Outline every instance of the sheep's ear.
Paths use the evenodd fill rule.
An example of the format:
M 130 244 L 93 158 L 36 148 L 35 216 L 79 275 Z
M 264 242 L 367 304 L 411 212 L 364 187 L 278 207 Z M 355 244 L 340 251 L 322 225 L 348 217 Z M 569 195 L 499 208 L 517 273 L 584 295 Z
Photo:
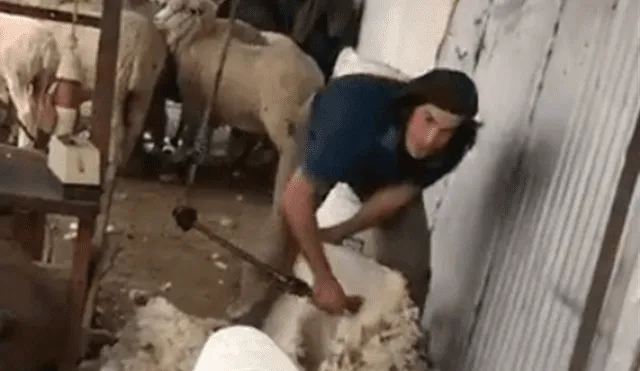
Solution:
M 5 309 L 0 309 L 0 340 L 4 339 L 9 337 L 13 331 L 15 327 L 16 322 L 16 318 L 12 311 L 4 310 Z

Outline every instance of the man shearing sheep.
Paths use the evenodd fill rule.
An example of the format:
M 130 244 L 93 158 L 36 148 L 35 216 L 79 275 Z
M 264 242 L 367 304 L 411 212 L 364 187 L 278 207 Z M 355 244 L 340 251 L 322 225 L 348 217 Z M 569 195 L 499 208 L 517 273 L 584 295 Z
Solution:
M 474 82 L 462 72 L 446 69 L 435 69 L 406 83 L 368 75 L 349 75 L 331 81 L 313 100 L 306 132 L 299 133 L 299 148 L 304 155 L 298 168 L 284 188 L 281 204 L 293 247 L 303 253 L 315 277 L 313 302 L 320 308 L 331 313 L 339 313 L 358 305 L 357 297 L 347 297 L 332 273 L 322 248 L 322 241 L 340 243 L 344 238 L 371 227 L 380 226 L 383 238 L 376 251 L 364 251 L 379 262 L 403 273 L 407 279 L 412 298 L 421 308 L 424 304 L 430 279 L 429 234 L 421 195 L 423 190 L 454 169 L 473 145 L 480 125 L 474 118 L 478 110 L 478 95 Z M 314 213 L 336 182 L 346 182 L 364 202 L 362 208 L 351 219 L 326 229 L 319 229 Z
M 478 94 L 474 83 L 465 73 L 438 67 L 406 83 L 370 75 L 349 75 L 331 80 L 312 100 L 306 123 L 291 141 L 291 145 L 283 149 L 282 156 L 290 156 L 296 169 L 276 193 L 274 206 L 283 219 L 279 230 L 292 259 L 301 251 L 314 275 L 313 300 L 316 306 L 330 313 L 339 313 L 359 307 L 359 297 L 347 297 L 333 274 L 322 247 L 322 242 L 339 243 L 349 236 L 371 227 L 379 227 L 381 240 L 364 248 L 363 253 L 374 258 L 380 263 L 402 272 L 408 281 L 411 297 L 420 308 L 424 306 L 430 279 L 430 238 L 422 198 L 422 191 L 453 170 L 474 145 L 480 124 L 473 119 L 478 110 Z M 347 183 L 363 202 L 361 209 L 350 219 L 330 228 L 319 229 L 315 212 L 331 189 L 338 182 Z

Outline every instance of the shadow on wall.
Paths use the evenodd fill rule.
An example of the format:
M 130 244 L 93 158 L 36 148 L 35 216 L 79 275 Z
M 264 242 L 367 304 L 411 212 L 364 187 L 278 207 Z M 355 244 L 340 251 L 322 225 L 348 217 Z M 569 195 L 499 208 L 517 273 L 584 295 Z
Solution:
M 539 203 L 545 189 L 534 183 L 536 179 L 548 179 L 553 171 L 553 152 L 542 138 L 538 138 L 534 145 L 523 145 L 525 137 L 515 138 L 504 145 L 491 141 L 482 141 L 482 137 L 496 133 L 482 133 L 477 149 L 486 158 L 489 151 L 498 153 L 483 164 L 468 165 L 467 171 L 490 172 L 491 176 L 482 177 L 489 180 L 485 184 L 469 182 L 468 186 L 474 195 L 468 198 L 479 200 L 476 204 L 467 206 L 479 209 L 474 220 L 480 225 L 469 225 L 474 231 L 470 246 L 456 247 L 456 251 L 440 251 L 450 269 L 445 269 L 444 277 L 434 277 L 430 294 L 435 297 L 428 301 L 439 307 L 423 323 L 431 323 L 429 331 L 433 334 L 429 352 L 442 370 L 459 370 L 474 331 L 477 318 L 482 314 L 483 302 L 489 282 L 495 280 L 509 247 L 520 248 L 517 243 L 510 243 L 517 223 L 532 225 L 531 215 L 525 213 L 519 214 L 525 204 Z M 531 254 L 531 245 L 523 244 L 523 249 L 519 254 Z M 468 178 L 479 179 L 480 175 Z M 448 197 L 456 197 L 451 192 Z

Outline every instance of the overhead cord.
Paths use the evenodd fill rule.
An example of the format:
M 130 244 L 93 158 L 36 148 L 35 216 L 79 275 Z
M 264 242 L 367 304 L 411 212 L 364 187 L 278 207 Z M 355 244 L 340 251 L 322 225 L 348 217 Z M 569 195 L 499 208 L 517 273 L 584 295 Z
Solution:
M 227 56 L 232 37 L 231 36 L 233 27 L 236 19 L 237 13 L 241 0 L 229 0 L 232 1 L 223 47 L 215 76 L 214 85 L 207 100 L 207 104 L 201 121 L 197 133 L 204 132 L 205 125 L 209 125 L 212 110 L 214 109 L 217 101 L 218 93 Z M 198 161 L 192 161 L 189 167 L 184 191 L 181 202 L 179 200 L 178 204 L 189 205 L 191 200 L 191 191 L 197 171 L 198 165 Z M 206 155 L 208 152 L 208 140 L 204 150 Z

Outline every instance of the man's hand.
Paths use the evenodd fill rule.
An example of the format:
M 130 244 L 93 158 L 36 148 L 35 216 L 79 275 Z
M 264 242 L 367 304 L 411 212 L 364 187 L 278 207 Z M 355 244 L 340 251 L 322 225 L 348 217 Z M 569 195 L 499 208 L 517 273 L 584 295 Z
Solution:
M 313 295 L 312 299 L 317 307 L 331 314 L 338 315 L 344 314 L 346 310 L 351 313 L 357 313 L 362 305 L 363 299 L 357 296 L 346 296 L 339 282 L 334 277 L 330 276 L 316 280 L 313 289 Z
M 341 245 L 344 240 L 348 236 L 345 230 L 339 225 L 334 226 L 320 229 L 320 234 L 323 242 L 329 243 L 335 245 Z

